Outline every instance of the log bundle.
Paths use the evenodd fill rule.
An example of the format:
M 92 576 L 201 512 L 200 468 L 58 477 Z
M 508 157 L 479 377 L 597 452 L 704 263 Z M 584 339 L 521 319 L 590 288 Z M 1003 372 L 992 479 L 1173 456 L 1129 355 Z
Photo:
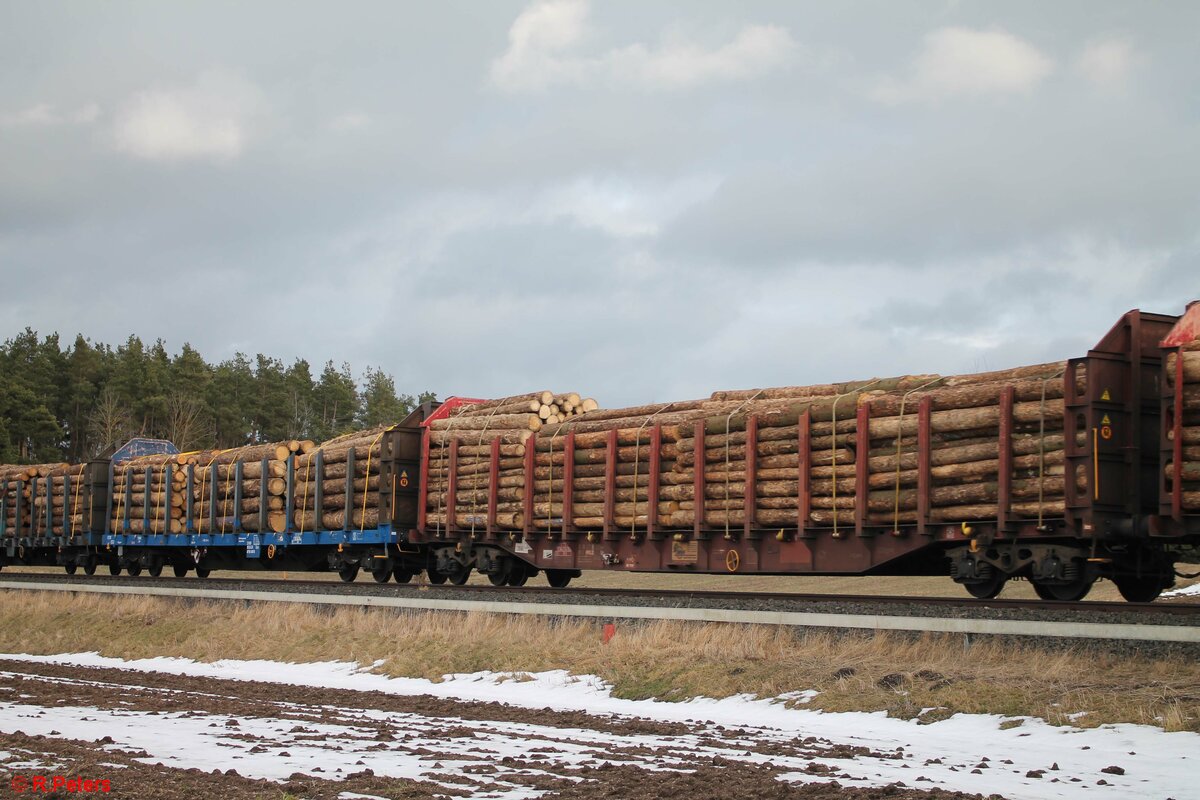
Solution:
M 747 482 L 753 469 L 754 525 L 853 528 L 859 514 L 868 525 L 893 526 L 917 522 L 920 502 L 919 408 L 923 401 L 929 406 L 928 521 L 955 522 L 995 518 L 1000 514 L 1001 454 L 1000 428 L 1002 395 L 1012 391 L 1012 432 L 1007 479 L 1011 490 L 1007 513 L 1014 519 L 1060 516 L 1065 512 L 1065 454 L 1063 423 L 1065 363 L 1053 363 L 1003 372 L 956 376 L 910 376 L 849 386 L 767 390 L 776 397 L 797 396 L 805 399 L 784 409 L 766 408 L 754 401 L 734 418 L 710 418 L 704 422 L 705 464 L 697 465 L 696 437 L 680 439 L 675 469 L 686 480 L 668 495 L 680 500 L 681 509 L 671 517 L 673 527 L 693 525 L 699 514 L 707 527 L 745 525 Z M 747 420 L 752 413 L 757 419 L 755 451 L 748 452 Z M 695 470 L 703 468 L 705 497 L 694 496 Z M 801 481 L 807 482 L 807 517 L 800 518 Z M 801 472 L 802 433 L 806 439 L 807 467 Z M 859 430 L 858 408 L 866 411 L 866 430 Z
M 649 523 L 662 530 L 746 525 L 746 495 L 752 494 L 753 527 L 854 527 L 858 513 L 871 525 L 901 525 L 918 520 L 920 471 L 918 409 L 923 401 L 929 406 L 928 520 L 937 523 L 997 518 L 1003 482 L 1009 486 L 1008 516 L 1014 520 L 1061 516 L 1065 513 L 1064 363 L 1056 362 L 997 372 L 955 376 L 915 375 L 848 383 L 718 392 L 705 399 L 588 412 L 552 425 L 528 425 L 524 415 L 493 415 L 486 425 L 484 408 L 432 424 L 426 518 L 432 526 L 447 524 L 452 499 L 456 525 L 469 528 L 486 525 L 492 490 L 489 479 L 493 447 L 498 461 L 494 525 L 502 529 L 598 529 L 606 526 L 643 531 Z M 1002 456 L 1009 466 L 1002 481 L 1000 432 L 1002 396 L 1012 392 L 1012 450 Z M 532 448 L 532 517 L 526 520 L 526 449 Z M 866 430 L 858 430 L 859 408 L 869 415 Z M 456 440 L 453 476 L 451 472 L 450 440 Z M 862 483 L 857 473 L 860 463 L 867 468 Z
M 183 525 L 186 479 L 183 462 L 189 457 L 172 455 L 152 455 L 113 465 L 110 530 L 123 533 L 127 522 L 129 534 L 148 534 L 183 533 Z
M 189 499 L 192 530 L 200 534 L 231 533 L 240 530 L 256 532 L 260 529 L 281 532 L 285 529 L 284 502 L 286 494 L 286 458 L 315 448 L 314 442 L 293 440 L 224 450 L 213 450 L 173 455 L 145 456 L 113 465 L 111 529 L 115 531 L 139 534 L 183 533 L 188 530 Z M 263 526 L 258 512 L 263 503 L 262 489 L 266 486 L 267 524 Z M 189 498 L 188 471 L 193 475 Z M 240 508 L 236 506 L 240 494 Z
M 298 531 L 367 529 L 377 527 L 381 521 L 380 498 L 381 457 L 383 434 L 392 426 L 379 427 L 353 432 L 330 440 L 311 450 L 296 457 L 294 468 L 294 494 L 293 529 Z M 348 486 L 352 488 L 351 505 L 347 506 Z M 280 524 L 287 522 L 284 515 Z
M 1179 472 L 1181 503 L 1184 510 L 1193 512 L 1200 511 L 1200 338 L 1182 346 L 1178 352 L 1168 354 L 1165 367 L 1167 390 L 1172 396 L 1176 389 L 1177 375 L 1182 374 L 1182 393 L 1183 407 L 1174 409 L 1174 413 L 1181 416 L 1179 451 L 1181 458 Z M 1176 473 L 1174 457 L 1165 464 L 1166 486 L 1169 490 L 1174 490 Z M 1175 446 L 1176 431 L 1173 425 L 1167 431 L 1168 440 Z M 1182 361 L 1181 369 L 1177 361 Z
M 490 475 L 493 445 L 498 457 L 496 527 L 518 530 L 523 524 L 523 502 L 526 484 L 525 470 L 526 444 L 536 431 L 603 415 L 596 401 L 573 392 L 558 394 L 548 390 L 459 407 L 449 417 L 431 422 L 429 429 L 429 457 L 425 496 L 427 523 L 436 529 L 449 523 L 452 508 L 455 524 L 469 528 L 487 524 L 489 494 L 492 490 Z
M 31 465 L 0 465 L 0 484 L 4 485 L 2 496 L 4 500 L 4 526 L 7 536 L 17 535 L 17 523 L 19 517 L 22 531 L 45 531 L 47 501 L 42 495 L 45 491 L 45 478 L 57 479 L 58 495 L 50 502 L 57 507 L 55 524 L 57 529 L 61 529 L 62 511 L 64 504 L 62 476 L 66 475 L 71 466 L 62 462 Z M 34 483 L 39 484 L 35 493 Z
M 192 524 L 195 531 L 202 534 L 216 534 L 240 532 L 283 532 L 286 528 L 287 460 L 295 454 L 313 450 L 314 442 L 292 440 L 241 447 L 225 451 L 192 454 L 186 457 L 192 471 Z M 185 512 L 180 515 L 186 529 L 186 513 L 184 500 L 179 502 Z M 265 502 L 267 511 L 265 521 L 261 513 Z
M 89 497 L 84 490 L 86 464 L 75 465 L 61 464 L 51 469 L 41 477 L 50 479 L 48 488 L 45 480 L 41 480 L 36 496 L 33 500 L 33 520 L 36 532 L 46 530 L 47 513 L 50 516 L 52 534 L 72 536 L 84 532 L 85 519 Z

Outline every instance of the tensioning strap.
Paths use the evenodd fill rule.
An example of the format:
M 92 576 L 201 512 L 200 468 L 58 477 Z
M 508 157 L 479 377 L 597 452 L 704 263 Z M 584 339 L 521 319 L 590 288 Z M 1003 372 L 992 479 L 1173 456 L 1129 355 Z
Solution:
M 844 398 L 858 394 L 869 387 L 881 382 L 882 378 L 878 378 L 844 393 L 837 395 L 833 401 L 831 412 L 832 499 L 833 521 L 833 533 L 834 539 L 839 537 L 838 525 L 839 519 L 837 503 L 837 442 L 838 438 L 837 425 L 837 404 Z M 866 498 L 856 498 L 856 503 L 865 502 Z M 862 447 L 864 442 L 857 442 L 857 446 Z M 866 444 L 869 450 L 869 441 Z
M 725 495 L 724 500 L 725 536 L 727 540 L 731 539 L 731 531 L 729 501 L 731 456 L 730 447 L 730 427 L 732 417 L 748 404 L 757 398 L 766 389 L 759 389 L 755 394 L 745 399 L 728 414 L 725 421 Z M 703 520 L 706 502 L 706 498 L 694 498 L 694 502 L 700 515 L 700 519 Z M 757 453 L 746 452 L 745 460 L 757 459 Z M 695 465 L 695 469 L 706 470 L 706 463 Z
M 637 505 L 640 446 L 641 431 L 659 414 L 674 406 L 674 401 L 660 408 L 648 416 L 637 430 L 634 443 L 635 454 L 633 480 L 633 513 L 631 519 L 631 539 L 636 538 L 636 522 L 638 509 Z M 648 507 L 649 505 L 649 492 L 648 494 Z
M 899 512 L 901 485 L 901 466 L 902 452 L 903 422 L 907 400 L 909 396 L 945 379 L 938 377 L 922 385 L 910 390 L 903 395 L 901 400 L 897 425 L 896 444 L 896 474 L 894 498 L 893 534 L 899 534 Z

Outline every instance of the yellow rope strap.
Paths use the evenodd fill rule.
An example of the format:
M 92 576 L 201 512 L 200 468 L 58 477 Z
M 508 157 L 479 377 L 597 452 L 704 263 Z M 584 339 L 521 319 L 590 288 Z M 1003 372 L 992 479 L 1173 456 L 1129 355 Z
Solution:
M 86 465 L 80 464 L 79 474 L 76 478 L 76 484 L 74 489 L 74 493 L 68 531 L 68 536 L 73 536 L 75 531 L 75 518 L 78 511 L 80 491 L 81 491 L 82 479 Z
M 554 470 L 553 469 L 554 441 L 561 432 L 561 424 L 552 436 L 549 443 L 548 470 L 547 519 L 546 517 L 547 534 L 548 538 L 553 539 L 552 523 Z M 567 521 L 564 515 L 562 533 L 565 537 Z M 536 446 L 534 453 L 535 472 L 536 470 Z M 564 480 L 566 462 L 564 457 Z M 564 499 L 565 497 L 565 485 L 564 487 Z
M 760 389 L 753 395 L 745 400 L 733 409 L 727 416 L 725 422 L 725 493 L 724 502 L 725 524 L 725 539 L 731 539 L 730 511 L 729 504 L 731 454 L 730 449 L 730 427 L 732 417 L 740 410 L 759 396 L 766 389 Z M 706 503 L 706 497 L 693 498 L 703 521 L 703 510 Z M 704 464 L 696 464 L 694 469 L 706 470 L 707 458 Z M 757 457 L 757 452 L 751 454 L 747 452 L 745 458 L 748 459 Z
M 123 527 L 124 518 L 123 514 L 125 510 L 124 503 L 126 492 L 131 491 L 129 473 L 132 462 L 126 462 L 123 466 L 124 487 L 119 495 L 116 517 L 114 523 L 114 533 L 119 532 L 115 529 Z
M 1049 382 L 1062 377 L 1066 371 L 1064 370 L 1043 380 L 1041 388 L 1039 423 L 1039 460 L 1038 483 L 1038 503 L 1037 526 L 1040 530 L 1044 524 L 1044 510 L 1043 505 L 1044 497 L 1045 459 L 1045 423 L 1046 401 L 1046 387 Z M 1074 476 L 1068 476 L 1069 480 L 1074 480 Z M 1066 387 L 1064 386 L 1064 398 L 1066 395 Z
M 316 453 L 322 452 L 320 448 L 315 451 L 307 454 L 308 458 L 305 464 L 302 496 L 302 500 L 300 508 L 300 518 L 301 520 L 299 533 L 303 534 L 305 531 L 305 524 L 308 515 L 307 505 L 309 478 L 313 459 L 316 457 Z M 323 509 L 314 509 L 314 517 L 323 513 Z M 262 481 L 268 480 L 265 474 L 261 476 Z M 316 530 L 318 524 L 316 521 L 314 525 L 314 530 Z M 323 482 L 323 475 L 321 479 Z
M 236 457 L 236 451 L 245 448 L 237 448 L 233 451 L 235 455 L 234 461 L 226 465 L 227 470 L 221 508 L 222 509 L 221 524 L 221 534 L 226 533 L 226 528 L 228 516 L 228 509 L 231 491 L 231 486 L 236 469 L 237 458 Z M 214 474 L 214 482 L 219 479 L 219 470 L 222 465 L 218 465 L 216 474 Z M 240 509 L 236 509 L 237 512 L 240 516 Z
M 209 462 L 201 471 L 200 499 L 203 501 L 205 495 L 204 490 L 210 471 L 214 486 L 218 478 L 214 469 L 214 464 L 217 458 L 224 453 L 229 452 L 228 450 L 215 452 Z M 210 514 L 215 510 L 210 507 L 209 510 Z M 212 534 L 212 531 L 207 532 Z
M 648 416 L 636 431 L 634 444 L 635 454 L 633 480 L 633 514 L 631 520 L 631 539 L 636 539 L 636 524 L 638 508 L 638 487 L 640 452 L 640 440 L 642 430 L 659 414 L 676 405 L 672 402 L 660 408 Z M 649 484 L 648 486 L 648 508 L 649 506 Z
M 438 472 L 442 473 L 446 458 L 446 445 L 453 430 L 453 422 L 455 418 L 463 414 L 468 406 L 461 406 L 446 418 L 449 424 L 442 434 L 440 442 L 438 461 Z M 446 498 L 450 485 L 449 475 L 447 470 L 446 475 L 446 485 L 440 495 L 436 508 L 438 517 L 447 509 Z M 436 520 L 435 525 L 435 533 L 437 537 L 441 538 L 441 520 Z M 449 528 L 453 521 L 447 519 L 447 527 Z M 434 431 L 430 429 L 431 437 Z
M 472 477 L 471 523 L 471 538 L 475 537 L 476 520 L 478 507 L 477 494 L 479 472 L 473 472 Z M 501 406 L 497 405 L 492 408 L 485 421 L 483 429 L 481 429 L 477 445 L 477 447 L 482 447 L 484 437 L 491 423 L 493 417 Z
M 147 533 L 154 533 L 159 527 L 166 495 L 167 465 L 165 462 L 162 466 L 162 478 L 164 485 L 164 491 L 160 493 L 160 497 L 155 507 L 155 515 L 153 524 L 151 530 Z M 152 481 L 151 480 L 153 473 L 153 466 L 148 466 L 146 475 L 147 497 L 148 500 Z
M 837 404 L 844 398 L 860 393 L 864 390 L 880 382 L 883 379 L 877 378 L 854 389 L 836 396 L 833 402 L 831 412 L 831 429 L 832 483 L 833 533 L 834 539 L 840 536 L 838 529 L 839 518 L 837 502 L 837 445 L 838 441 L 837 422 Z M 858 448 L 865 445 L 869 448 L 869 442 L 857 442 Z M 856 498 L 856 502 L 865 502 L 867 498 Z
M 894 500 L 894 510 L 893 533 L 899 534 L 899 512 L 901 485 L 901 470 L 903 423 L 907 401 L 910 395 L 938 383 L 943 382 L 943 378 L 939 377 L 908 391 L 902 396 L 897 424 L 896 445 L 896 474 Z
M 365 518 L 369 489 L 370 469 L 373 450 L 376 444 L 380 441 L 384 434 L 394 429 L 397 425 L 393 424 L 380 432 L 372 442 L 368 450 L 368 454 L 366 472 L 364 479 L 364 484 L 362 508 L 360 518 L 360 534 L 365 530 Z M 347 474 L 347 480 L 353 485 L 354 476 Z

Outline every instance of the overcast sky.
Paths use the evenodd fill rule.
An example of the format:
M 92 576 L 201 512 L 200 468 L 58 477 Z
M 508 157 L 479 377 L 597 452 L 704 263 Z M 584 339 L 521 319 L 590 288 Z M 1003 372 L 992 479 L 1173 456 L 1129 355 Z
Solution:
M 30 327 L 113 342 L 163 337 L 173 352 L 187 340 L 214 361 L 242 352 L 380 366 L 405 390 L 491 397 L 542 388 L 581 391 L 609 406 L 706 395 L 715 389 L 820 382 L 913 372 L 961 372 L 1081 355 L 1129 308 L 1176 313 L 1200 294 L 1200 3 L 1067 2 L 644 2 L 34 3 L 0 1 L 0 338 Z

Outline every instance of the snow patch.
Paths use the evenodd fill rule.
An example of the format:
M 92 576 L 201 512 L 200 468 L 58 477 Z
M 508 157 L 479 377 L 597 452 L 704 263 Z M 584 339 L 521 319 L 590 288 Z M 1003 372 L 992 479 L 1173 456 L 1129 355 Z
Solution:
M 1164 598 L 1195 596 L 1200 596 L 1200 583 L 1196 583 L 1191 585 L 1164 592 L 1160 596 Z
M 0 703 L 0 730 L 48 734 L 54 729 L 69 738 L 94 739 L 109 734 L 119 746 L 145 749 L 154 761 L 207 769 L 235 767 L 241 774 L 280 780 L 323 763 L 327 779 L 369 768 L 379 775 L 431 780 L 484 759 L 493 766 L 509 755 L 524 761 L 535 747 L 553 750 L 535 765 L 554 775 L 554 769 L 601 761 L 617 748 L 649 748 L 653 755 L 635 755 L 632 762 L 645 769 L 684 768 L 688 760 L 718 754 L 751 763 L 773 762 L 795 781 L 827 780 L 802 771 L 815 760 L 852 777 L 843 784 L 874 787 L 924 776 L 931 787 L 1032 799 L 1145 796 L 1150 786 L 1158 797 L 1194 797 L 1193 762 L 1200 753 L 1200 734 L 1127 724 L 1088 729 L 1055 726 L 1027 717 L 1020 726 L 1001 728 L 1004 716 L 961 714 L 926 725 L 867 712 L 827 713 L 793 706 L 812 699 L 812 691 L 799 691 L 773 698 L 699 698 L 681 703 L 613 698 L 610 686 L 596 676 L 575 676 L 563 671 L 512 674 L 487 672 L 445 675 L 441 681 L 381 676 L 344 661 L 309 664 L 226 660 L 207 664 L 173 657 L 125 661 L 87 653 L 52 656 L 4 655 L 0 658 L 50 664 L 104 667 L 187 676 L 378 692 L 400 696 L 429 696 L 458 701 L 502 702 L 510 706 L 689 724 L 695 735 L 669 738 L 501 721 L 425 717 L 373 709 L 312 708 L 313 721 L 303 723 L 321 736 L 298 737 L 291 733 L 297 719 L 237 718 L 236 734 L 251 734 L 253 739 L 231 738 L 222 715 L 151 714 L 121 709 L 43 708 L 15 703 Z M 754 744 L 796 744 L 813 736 L 828 755 L 768 756 L 754 752 Z M 531 798 L 538 792 L 505 783 L 501 771 L 486 789 L 488 797 Z M 380 750 L 373 736 L 381 722 L 396 732 L 396 744 Z M 710 743 L 718 725 L 727 745 L 741 744 L 745 749 L 715 748 Z M 424 748 L 438 752 L 441 769 L 410 751 Z M 1035 779 L 1026 774 L 1054 764 L 1060 768 Z M 861 748 L 876 755 L 844 756 L 844 747 Z M 986 754 L 992 760 L 980 776 L 971 772 Z M 472 730 L 473 736 L 444 734 L 448 726 Z M 1125 768 L 1124 776 L 1101 773 L 1110 764 Z M 356 714 L 363 726 L 324 721 L 354 719 Z M 264 752 L 250 753 L 254 742 L 269 745 Z

